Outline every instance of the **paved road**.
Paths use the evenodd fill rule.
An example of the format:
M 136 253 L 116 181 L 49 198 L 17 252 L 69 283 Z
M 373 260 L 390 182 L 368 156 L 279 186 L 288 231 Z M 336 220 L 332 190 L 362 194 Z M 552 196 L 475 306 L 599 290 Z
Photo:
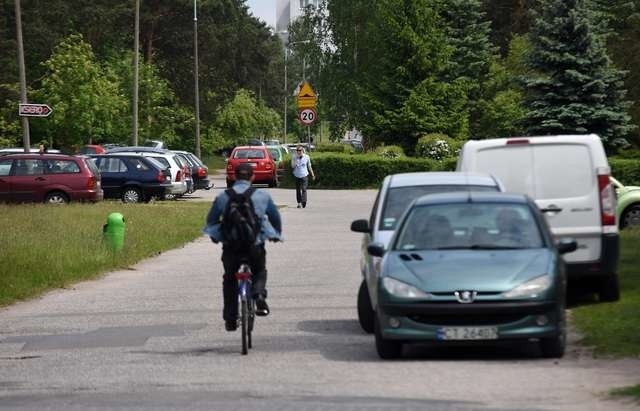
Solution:
M 358 259 L 359 237 L 348 230 L 351 219 L 366 217 L 375 193 L 371 191 L 311 191 L 308 209 L 296 209 L 292 190 L 270 190 L 283 209 L 286 243 L 269 245 L 269 286 L 272 315 L 258 320 L 254 340 L 255 347 L 248 356 L 241 356 L 239 333 L 225 333 L 221 316 L 220 249 L 203 238 L 122 271 L 0 311 L 0 409 L 39 410 L 121 409 L 164 410 L 469 410 L 633 410 L 633 405 L 603 398 L 610 388 L 635 384 L 640 381 L 640 362 L 596 360 L 574 345 L 562 361 L 537 359 L 533 348 L 494 347 L 485 349 L 416 347 L 409 351 L 406 360 L 385 363 L 377 359 L 372 337 L 361 332 L 356 319 L 355 300 L 359 282 Z M 219 190 L 197 194 L 193 200 L 209 201 Z

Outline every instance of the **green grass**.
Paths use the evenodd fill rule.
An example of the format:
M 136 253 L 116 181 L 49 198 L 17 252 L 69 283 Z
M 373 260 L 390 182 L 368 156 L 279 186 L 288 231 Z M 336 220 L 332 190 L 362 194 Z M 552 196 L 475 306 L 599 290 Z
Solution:
M 620 301 L 614 303 L 598 304 L 578 307 L 573 309 L 573 322 L 584 335 L 583 343 L 594 348 L 594 353 L 598 355 L 622 357 L 622 356 L 640 357 L 640 246 L 640 229 L 621 231 L 621 252 L 619 264 L 619 272 L 622 295 Z
M 129 266 L 140 260 L 184 244 L 200 236 L 210 204 L 206 202 L 187 202 L 181 201 L 126 205 L 120 202 L 107 201 L 97 204 L 72 204 L 60 207 L 39 204 L 23 205 L 0 205 L 0 226 L 2 230 L 0 237 L 0 306 L 5 306 L 18 301 L 34 297 L 48 290 L 67 286 L 77 281 L 95 278 L 104 272 Z M 102 242 L 102 227 L 106 222 L 107 217 L 112 211 L 124 214 L 126 227 L 124 250 L 115 254 Z
M 611 391 L 611 395 L 615 397 L 630 397 L 634 398 L 636 402 L 640 403 L 640 385 L 637 385 L 629 387 L 621 388 Z

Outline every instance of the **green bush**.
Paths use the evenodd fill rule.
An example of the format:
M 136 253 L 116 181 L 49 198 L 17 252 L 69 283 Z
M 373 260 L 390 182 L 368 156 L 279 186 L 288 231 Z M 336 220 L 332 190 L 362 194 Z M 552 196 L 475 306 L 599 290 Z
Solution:
M 438 161 L 430 159 L 401 157 L 393 159 L 379 157 L 377 154 L 364 154 L 356 155 L 333 153 L 322 153 L 314 152 L 311 156 L 312 165 L 316 175 L 317 179 L 309 182 L 311 188 L 334 189 L 378 188 L 385 176 L 392 174 L 425 171 L 451 171 L 455 169 L 455 162 L 450 159 L 443 161 Z M 290 163 L 286 163 L 287 170 L 281 183 L 282 187 L 294 187 Z
M 342 153 L 346 152 L 349 147 L 343 144 L 337 143 L 321 143 L 316 146 L 315 151 L 316 152 L 327 152 Z
M 393 159 L 400 158 L 405 156 L 404 150 L 399 146 L 394 145 L 384 146 L 384 145 L 379 147 L 375 150 L 375 154 L 380 157 L 387 159 Z
M 444 134 L 435 133 L 422 136 L 418 141 L 415 148 L 415 153 L 417 157 L 430 158 L 436 160 L 440 160 L 457 155 L 455 140 L 452 139 Z
M 640 185 L 640 159 L 632 159 L 610 158 L 609 161 L 612 171 L 612 176 L 621 182 L 626 185 Z

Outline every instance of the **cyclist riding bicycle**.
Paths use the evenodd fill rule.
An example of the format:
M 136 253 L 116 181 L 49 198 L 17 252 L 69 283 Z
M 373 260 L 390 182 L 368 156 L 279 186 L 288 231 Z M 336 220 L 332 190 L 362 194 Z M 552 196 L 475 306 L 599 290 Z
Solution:
M 231 245 L 225 236 L 222 227 L 224 214 L 231 198 L 227 190 L 219 194 L 214 201 L 207 217 L 207 224 L 203 232 L 208 235 L 214 243 L 222 243 L 222 260 L 224 268 L 223 283 L 223 298 L 224 302 L 223 317 L 227 331 L 235 331 L 237 327 L 238 308 L 237 297 L 237 281 L 235 275 L 242 262 L 247 262 L 253 274 L 252 296 L 256 303 L 256 315 L 265 316 L 269 314 L 269 308 L 266 301 L 267 294 L 266 285 L 267 278 L 265 240 L 280 241 L 282 228 L 280 214 L 269 193 L 264 190 L 252 190 L 251 185 L 254 178 L 252 165 L 242 164 L 235 169 L 236 182 L 231 189 L 240 195 L 249 190 L 250 198 L 255 212 L 255 216 L 260 226 L 254 244 L 246 249 L 239 250 Z

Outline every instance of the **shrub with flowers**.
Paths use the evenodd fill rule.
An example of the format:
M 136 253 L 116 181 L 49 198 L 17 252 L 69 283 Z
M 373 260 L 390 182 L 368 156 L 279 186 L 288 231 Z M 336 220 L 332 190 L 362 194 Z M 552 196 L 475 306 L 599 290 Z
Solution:
M 383 145 L 376 149 L 375 153 L 380 157 L 390 159 L 400 158 L 405 156 L 404 150 L 400 146 L 392 145 L 387 146 Z
M 421 137 L 416 145 L 415 152 L 417 157 L 421 157 L 430 158 L 436 160 L 441 160 L 455 156 L 459 153 L 460 145 L 457 141 L 444 134 L 436 133 L 428 134 Z

